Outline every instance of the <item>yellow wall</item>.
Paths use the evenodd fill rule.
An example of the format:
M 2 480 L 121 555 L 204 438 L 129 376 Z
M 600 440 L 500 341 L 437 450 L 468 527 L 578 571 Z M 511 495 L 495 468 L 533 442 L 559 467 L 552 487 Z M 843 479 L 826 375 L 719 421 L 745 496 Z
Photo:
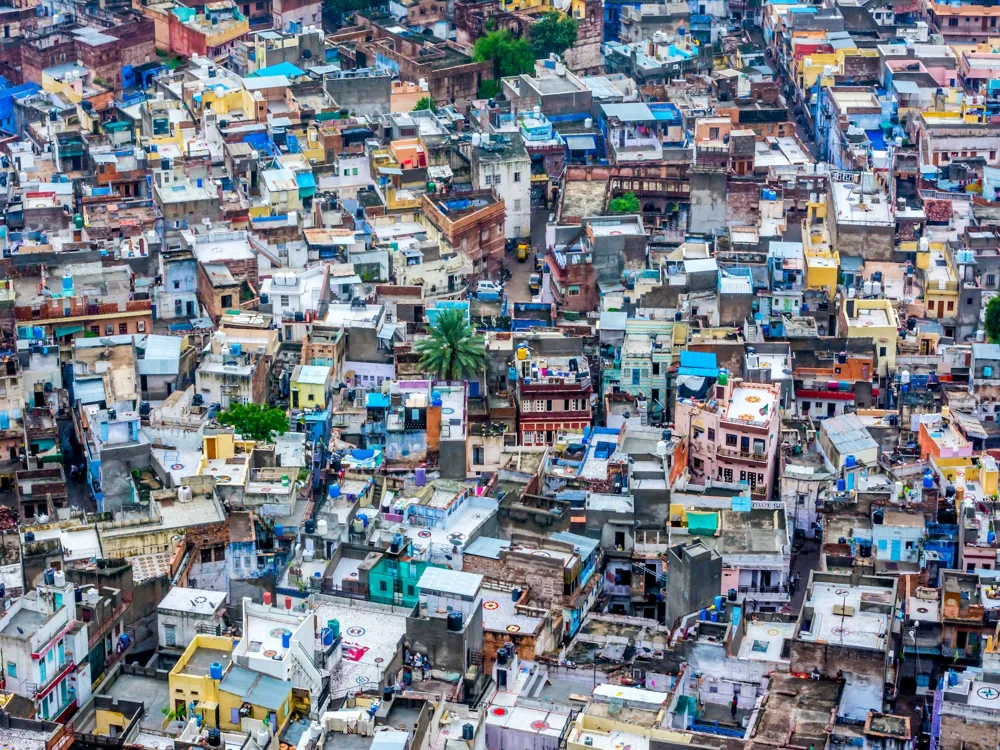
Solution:
M 101 709 L 97 709 L 95 715 L 95 726 L 94 733 L 101 736 L 111 736 L 110 726 L 117 726 L 119 735 L 129 723 L 123 714 L 116 712 Z
M 240 725 L 231 723 L 232 709 L 239 709 L 245 701 L 245 697 L 237 695 L 221 690 L 217 692 L 219 697 L 219 722 L 220 728 L 226 730 L 239 729 Z M 277 727 L 272 727 L 272 731 L 281 729 L 285 724 L 290 714 L 291 698 L 291 683 L 288 683 L 288 691 L 277 714 Z M 270 716 L 270 711 L 265 708 L 252 704 L 251 718 L 262 721 Z
M 326 395 L 325 386 L 321 384 L 300 383 L 294 380 L 290 385 L 291 392 L 298 391 L 299 395 L 298 400 L 298 408 L 303 409 L 317 406 L 321 409 L 325 408 L 325 401 Z
M 170 700 L 172 709 L 178 699 L 183 699 L 186 705 L 206 701 L 219 703 L 218 682 L 207 675 L 197 674 L 189 674 L 184 671 L 187 664 L 198 648 L 206 648 L 231 652 L 233 647 L 233 639 L 229 637 L 213 636 L 200 634 L 195 637 L 169 675 Z M 211 726 L 215 726 L 215 711 L 203 711 L 205 722 Z
M 888 326 L 862 326 L 848 319 L 847 324 L 847 337 L 852 338 L 871 338 L 874 344 L 879 374 L 884 375 L 890 370 L 895 371 L 898 330 L 898 319 L 890 301 L 875 299 L 871 300 L 853 300 L 856 310 L 869 309 L 881 309 L 886 311 L 889 322 Z M 883 346 L 886 352 L 884 356 L 880 353 Z M 848 301 L 844 300 L 842 304 L 846 307 Z

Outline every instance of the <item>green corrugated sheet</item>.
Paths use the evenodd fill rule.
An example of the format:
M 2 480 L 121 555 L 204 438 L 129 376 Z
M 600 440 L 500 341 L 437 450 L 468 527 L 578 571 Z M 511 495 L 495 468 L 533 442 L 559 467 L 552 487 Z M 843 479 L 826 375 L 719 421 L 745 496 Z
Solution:
M 718 514 L 714 512 L 688 511 L 687 514 L 689 533 L 693 534 L 714 535 L 718 528 Z

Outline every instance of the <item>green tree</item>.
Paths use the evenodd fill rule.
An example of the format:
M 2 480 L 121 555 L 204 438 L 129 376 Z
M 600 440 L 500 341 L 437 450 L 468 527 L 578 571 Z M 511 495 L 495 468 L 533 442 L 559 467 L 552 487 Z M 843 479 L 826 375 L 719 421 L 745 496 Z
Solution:
M 988 340 L 994 343 L 1000 342 L 1000 296 L 993 296 L 987 304 L 985 315 L 985 332 Z
M 418 100 L 412 111 L 429 110 L 433 112 L 437 112 L 436 104 L 433 99 L 428 96 L 424 96 Z
M 413 349 L 420 355 L 419 365 L 423 371 L 443 380 L 457 380 L 465 376 L 473 376 L 486 365 L 485 341 L 481 336 L 476 335 L 466 320 L 465 311 L 448 309 L 441 312 L 437 317 L 436 324 L 430 328 L 430 338 L 419 341 Z
M 286 433 L 289 429 L 289 418 L 283 410 L 253 403 L 249 404 L 234 404 L 218 415 L 218 421 L 223 424 L 232 426 L 238 434 L 247 439 L 268 442 L 272 440 L 274 436 Z
M 531 46 L 537 58 L 547 57 L 551 54 L 561 54 L 576 43 L 578 35 L 578 25 L 577 20 L 555 10 L 545 14 L 532 25 L 530 32 Z
M 629 192 L 612 200 L 609 205 L 609 210 L 614 213 L 639 213 L 639 201 L 635 193 Z
M 498 78 L 534 72 L 535 56 L 530 46 L 525 40 L 512 37 L 508 31 L 504 30 L 490 32 L 476 41 L 474 49 L 474 59 L 478 62 L 489 60 L 493 62 L 494 76 Z

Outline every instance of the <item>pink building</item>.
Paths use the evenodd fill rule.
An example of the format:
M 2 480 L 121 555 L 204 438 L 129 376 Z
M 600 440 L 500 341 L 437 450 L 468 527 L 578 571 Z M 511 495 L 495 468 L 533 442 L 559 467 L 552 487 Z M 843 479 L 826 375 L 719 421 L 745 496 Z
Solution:
M 780 397 L 780 385 L 744 382 L 740 379 L 731 379 L 724 370 L 704 401 L 685 398 L 678 399 L 675 410 L 676 429 L 689 435 L 688 465 L 693 484 L 705 484 L 708 479 L 725 482 L 746 482 L 751 488 L 753 496 L 759 499 L 771 498 L 777 449 L 780 438 L 780 418 L 777 410 Z

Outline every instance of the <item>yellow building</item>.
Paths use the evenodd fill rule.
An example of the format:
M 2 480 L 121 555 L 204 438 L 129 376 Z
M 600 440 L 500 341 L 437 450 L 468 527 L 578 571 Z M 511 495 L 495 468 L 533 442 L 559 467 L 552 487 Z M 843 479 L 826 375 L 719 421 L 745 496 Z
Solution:
M 917 250 L 917 267 L 924 273 L 924 302 L 927 307 L 929 318 L 954 318 L 957 314 L 959 295 L 959 287 L 956 273 L 951 261 L 951 256 L 946 250 L 944 243 L 943 242 L 925 243 Z
M 294 211 L 300 212 L 303 207 L 299 186 L 294 171 L 286 168 L 280 169 L 268 169 L 261 172 L 261 201 L 249 209 L 253 219 L 268 216 L 282 216 L 287 215 Z
M 170 710 L 174 712 L 181 711 L 189 719 L 196 713 L 202 716 L 203 724 L 213 727 L 219 726 L 219 685 L 230 666 L 233 647 L 233 638 L 198 634 L 193 640 L 169 674 Z
M 306 365 L 297 365 L 294 370 L 290 382 L 290 403 L 292 408 L 310 409 L 314 408 L 325 409 L 327 393 L 330 387 L 331 375 L 331 370 L 330 366 Z
M 875 349 L 879 376 L 885 376 L 889 370 L 895 371 L 898 331 L 899 324 L 897 315 L 890 301 L 885 299 L 848 299 L 843 301 L 840 316 L 840 331 L 846 331 L 847 338 L 871 338 Z
M 279 734 L 286 723 L 291 712 L 292 696 L 292 684 L 267 675 L 234 664 L 219 685 L 219 727 L 228 730 L 239 730 L 244 717 L 262 721 L 266 720 L 274 733 Z
M 807 218 L 803 221 L 802 230 L 803 250 L 806 268 L 805 287 L 812 290 L 825 291 L 831 300 L 835 297 L 840 263 L 839 253 L 832 249 L 827 221 L 827 203 L 824 201 L 815 203 L 810 202 L 807 207 Z

